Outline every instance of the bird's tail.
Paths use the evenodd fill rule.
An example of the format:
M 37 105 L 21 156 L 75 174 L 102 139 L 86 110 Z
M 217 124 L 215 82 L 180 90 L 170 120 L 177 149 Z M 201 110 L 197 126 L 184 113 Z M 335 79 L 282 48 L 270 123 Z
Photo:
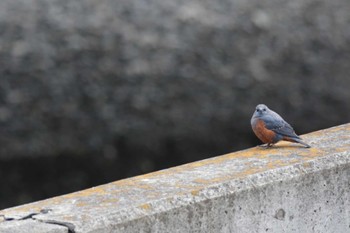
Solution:
M 298 137 L 299 138 L 294 137 L 292 138 L 288 137 L 287 139 L 285 136 L 284 140 L 291 141 L 291 142 L 295 142 L 299 143 L 303 145 L 307 148 L 308 148 L 312 147 L 308 144 L 304 142 Z
M 293 139 L 298 143 L 299 143 L 303 145 L 307 148 L 308 148 L 312 147 L 308 144 L 304 142 L 300 139 Z

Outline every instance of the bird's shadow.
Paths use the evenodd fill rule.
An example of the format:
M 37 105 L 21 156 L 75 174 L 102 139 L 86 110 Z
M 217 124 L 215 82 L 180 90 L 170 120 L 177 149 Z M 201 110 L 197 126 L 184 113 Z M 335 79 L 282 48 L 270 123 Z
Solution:
M 311 149 L 308 147 L 306 147 L 302 145 L 294 144 L 283 144 L 270 146 L 266 146 L 266 144 L 261 144 L 263 145 L 259 145 L 255 147 L 259 148 L 263 150 L 272 149 L 280 149 L 284 148 L 293 149 L 298 148 L 307 149 Z

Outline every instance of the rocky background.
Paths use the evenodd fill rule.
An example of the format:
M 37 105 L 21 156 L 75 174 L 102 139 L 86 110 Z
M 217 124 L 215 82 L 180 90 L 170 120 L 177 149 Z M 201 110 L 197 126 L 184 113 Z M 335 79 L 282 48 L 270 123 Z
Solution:
M 254 146 L 259 143 L 250 129 L 250 119 L 256 104 L 265 103 L 278 112 L 293 125 L 297 133 L 304 133 L 348 122 L 350 117 L 350 2 L 346 0 L 332 0 L 263 1 L 221 0 L 216 1 L 184 0 L 84 0 L 1 0 L 0 5 L 0 173 L 1 180 L 0 208 L 7 207 L 70 192 L 127 177 Z

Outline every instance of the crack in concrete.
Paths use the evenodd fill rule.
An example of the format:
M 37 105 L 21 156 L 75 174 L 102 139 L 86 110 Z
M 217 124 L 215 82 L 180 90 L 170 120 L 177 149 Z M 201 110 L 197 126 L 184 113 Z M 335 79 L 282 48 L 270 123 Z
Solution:
M 68 222 L 64 222 L 53 220 L 45 220 L 35 219 L 34 217 L 34 220 L 45 223 L 50 224 L 52 224 L 66 227 L 68 229 L 68 233 L 75 233 L 75 228 L 74 224 Z
M 6 217 L 5 215 L 1 215 L 1 217 L 2 217 L 4 221 L 14 221 L 16 220 L 21 221 L 19 220 L 33 219 L 32 217 L 41 213 L 31 213 L 29 214 L 28 214 L 24 216 L 19 218 L 11 217 Z
M 68 229 L 68 233 L 75 233 L 75 228 L 74 224 L 68 222 L 64 222 L 53 220 L 44 220 L 35 218 L 35 216 L 39 215 L 40 214 L 46 214 L 53 210 L 50 209 L 43 209 L 38 212 L 30 213 L 24 216 L 19 218 L 11 217 L 7 217 L 4 215 L 0 215 L 3 219 L 5 221 L 18 221 L 30 219 L 40 222 L 48 224 L 52 224 L 66 227 Z

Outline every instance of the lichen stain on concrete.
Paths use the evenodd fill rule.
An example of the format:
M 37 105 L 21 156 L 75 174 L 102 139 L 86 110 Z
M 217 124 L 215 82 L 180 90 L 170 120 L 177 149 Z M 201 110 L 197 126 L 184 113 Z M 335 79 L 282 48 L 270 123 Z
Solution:
M 348 152 L 346 151 L 350 150 L 346 147 L 337 147 L 339 148 L 335 148 L 334 151 L 338 153 Z
M 76 192 L 69 194 L 65 195 L 66 198 L 74 198 L 90 196 L 95 195 L 105 195 L 107 193 L 103 186 L 97 186 L 99 187 L 95 187 L 88 189 L 87 189 L 83 191 Z
M 200 192 L 199 188 L 198 190 L 192 190 L 191 193 L 192 196 L 198 196 Z
M 240 178 L 248 176 L 256 173 L 265 171 L 267 169 L 259 168 L 252 168 L 248 169 L 244 170 L 246 171 L 240 172 L 235 174 L 235 177 Z
M 88 203 L 80 201 L 74 205 L 78 206 L 76 207 L 83 207 L 87 206 Z
M 146 203 L 147 204 L 140 205 L 139 207 L 144 210 L 150 210 L 152 208 L 150 204 Z
M 298 153 L 298 155 L 309 159 L 321 156 L 325 154 L 325 151 L 320 149 L 314 148 L 308 148 L 307 151 L 302 151 Z
M 208 185 L 208 184 L 212 184 L 216 182 L 221 182 L 226 179 L 225 178 L 225 177 L 218 177 L 214 178 L 204 179 L 200 178 L 193 180 L 194 183 Z
M 269 161 L 267 165 L 266 164 L 267 171 L 268 169 L 272 169 L 274 168 L 288 165 L 298 163 L 296 162 L 300 162 L 301 161 L 297 160 L 293 159 L 295 160 L 291 160 L 287 162 L 282 160 L 279 160 Z
M 305 168 L 311 168 L 311 164 L 309 163 L 302 163 L 302 166 Z

